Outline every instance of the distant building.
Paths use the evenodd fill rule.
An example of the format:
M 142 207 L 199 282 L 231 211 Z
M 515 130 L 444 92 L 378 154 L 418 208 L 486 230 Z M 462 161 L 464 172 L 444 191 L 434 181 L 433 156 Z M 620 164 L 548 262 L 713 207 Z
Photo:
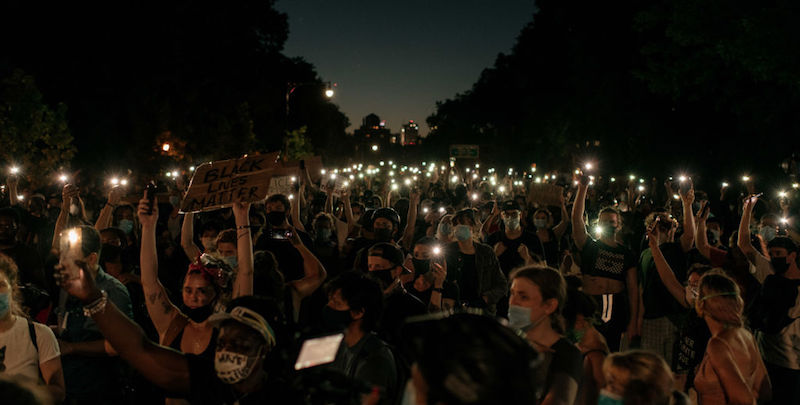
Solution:
M 417 145 L 419 142 L 419 128 L 417 124 L 413 120 L 409 120 L 409 122 L 403 125 L 401 131 L 401 143 L 403 146 L 410 145 Z

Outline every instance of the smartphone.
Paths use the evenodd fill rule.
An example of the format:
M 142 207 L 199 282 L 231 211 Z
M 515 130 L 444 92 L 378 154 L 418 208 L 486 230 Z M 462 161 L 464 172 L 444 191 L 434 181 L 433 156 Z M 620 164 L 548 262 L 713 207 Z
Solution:
M 145 188 L 145 197 L 148 201 L 148 207 L 147 214 L 150 215 L 154 212 L 153 211 L 155 200 L 156 185 L 152 182 L 149 182 Z
M 280 240 L 288 240 L 292 238 L 293 234 L 291 230 L 289 229 L 272 229 L 270 232 L 270 237 L 271 239 Z
M 692 188 L 693 184 L 691 180 L 687 178 L 685 181 L 679 183 L 679 186 L 682 194 L 686 193 Z
M 344 337 L 343 333 L 310 339 L 304 341 L 294 367 L 296 371 L 330 363 L 334 361 Z
M 702 210 L 701 215 L 701 217 L 703 217 L 707 215 L 710 209 L 710 204 L 707 203 Z

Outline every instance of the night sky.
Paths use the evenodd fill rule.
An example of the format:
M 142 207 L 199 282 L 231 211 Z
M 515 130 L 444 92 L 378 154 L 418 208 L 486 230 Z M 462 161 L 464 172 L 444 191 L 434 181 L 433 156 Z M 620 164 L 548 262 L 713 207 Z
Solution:
M 514 0 L 373 1 L 278 0 L 276 8 L 288 14 L 290 31 L 285 50 L 287 56 L 301 56 L 315 65 L 322 79 L 339 83 L 339 88 L 334 100 L 351 121 L 350 131 L 360 126 L 362 117 L 373 112 L 378 114 L 392 131 L 399 132 L 401 125 L 411 119 L 421 123 L 420 130 L 424 135 L 429 131 L 424 119 L 434 111 L 436 101 L 443 100 L 470 89 L 482 70 L 492 65 L 498 53 L 510 51 L 521 28 L 532 19 L 534 1 Z

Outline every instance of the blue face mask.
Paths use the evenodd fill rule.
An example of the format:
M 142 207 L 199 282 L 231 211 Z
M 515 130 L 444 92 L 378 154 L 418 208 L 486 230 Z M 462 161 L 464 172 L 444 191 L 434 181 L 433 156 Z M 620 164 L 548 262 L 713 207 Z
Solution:
M 508 313 L 509 327 L 516 329 L 524 329 L 531 324 L 531 308 L 513 305 L 510 305 Z
M 129 234 L 133 231 L 134 225 L 133 221 L 128 219 L 121 219 L 119 222 L 118 226 L 121 230 L 127 234 Z
M 471 237 L 471 229 L 466 225 L 459 225 L 455 227 L 454 235 L 455 237 L 458 241 L 466 241 L 470 239 Z
M 622 397 L 609 391 L 602 389 L 599 394 L 598 405 L 623 405 L 623 401 Z
M 764 240 L 764 241 L 768 243 L 774 239 L 777 235 L 777 230 L 773 227 L 767 226 L 763 226 L 759 229 L 759 233 Z
M 437 233 L 438 235 L 447 236 L 453 231 L 452 226 L 448 223 L 440 223 L 438 226 Z
M 6 316 L 10 309 L 10 293 L 0 293 L 0 318 L 2 318 Z
M 238 265 L 238 257 L 236 256 L 226 256 L 228 257 L 223 257 L 222 260 L 232 269 L 236 269 Z

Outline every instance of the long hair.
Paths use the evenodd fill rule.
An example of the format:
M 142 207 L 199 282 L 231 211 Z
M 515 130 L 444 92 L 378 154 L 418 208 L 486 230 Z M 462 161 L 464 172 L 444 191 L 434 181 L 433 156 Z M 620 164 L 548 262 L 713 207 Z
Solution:
M 8 280 L 10 285 L 10 295 L 9 304 L 11 313 L 18 316 L 25 316 L 25 315 L 20 306 L 21 298 L 21 293 L 18 286 L 18 277 L 19 271 L 17 266 L 13 259 L 4 254 L 0 253 L 0 273 L 4 274 Z
M 712 318 L 724 324 L 739 327 L 743 326 L 743 314 L 744 303 L 738 286 L 731 278 L 726 275 L 714 272 L 706 274 L 700 280 L 698 301 L 703 308 L 703 312 L 708 314 Z

